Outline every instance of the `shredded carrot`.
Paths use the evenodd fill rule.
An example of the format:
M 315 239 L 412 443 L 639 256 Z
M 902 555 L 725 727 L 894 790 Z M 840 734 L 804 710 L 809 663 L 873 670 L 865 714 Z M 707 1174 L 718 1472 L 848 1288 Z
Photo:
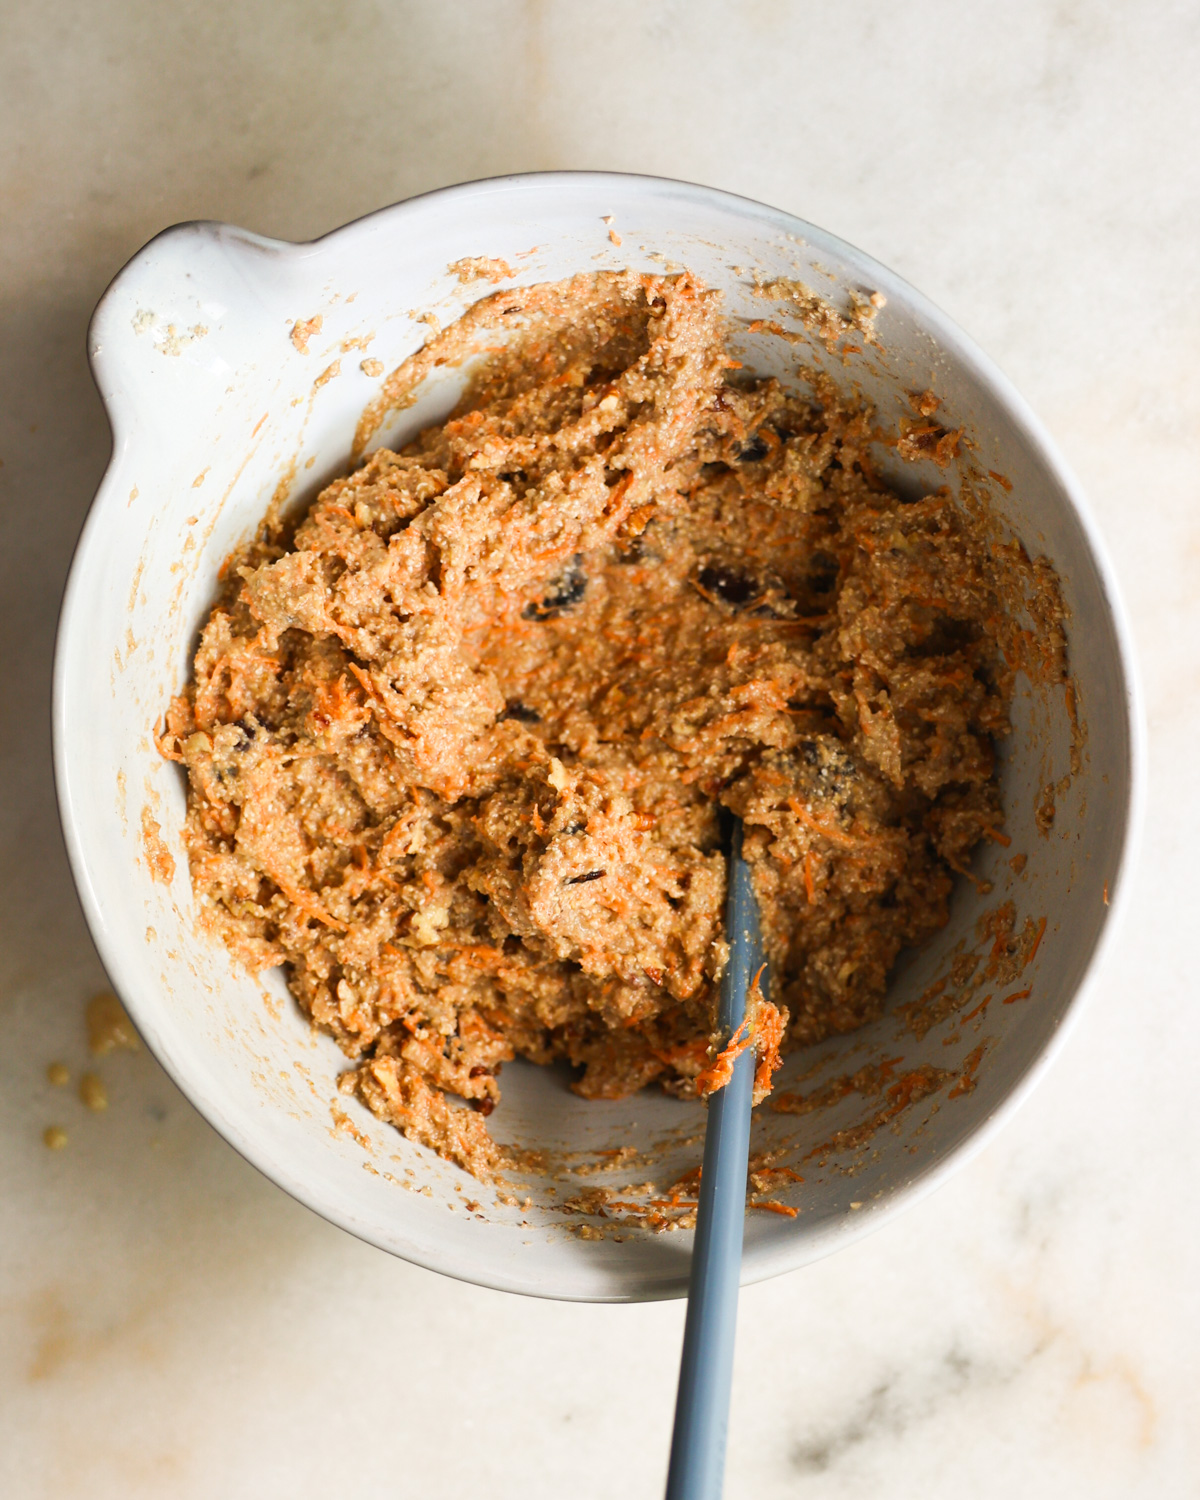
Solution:
M 684 1191 L 697 1192 L 702 1178 L 702 1165 L 697 1165 L 684 1173 L 669 1187 L 668 1192 L 674 1200 Z
M 797 1208 L 788 1206 L 777 1200 L 768 1200 L 766 1201 L 752 1201 L 748 1204 L 748 1208 L 769 1211 L 792 1218 L 796 1217 L 799 1211 Z
M 953 1098 L 960 1097 L 974 1090 L 976 1079 L 976 1075 L 988 1044 L 984 1043 L 979 1044 L 968 1056 L 958 1081 L 950 1091 L 948 1097 Z
M 776 1006 L 767 1001 L 762 1001 L 757 1009 L 754 1040 L 758 1054 L 754 1083 L 754 1095 L 760 1100 L 771 1092 L 773 1074 L 783 1065 L 780 1051 L 784 1030 L 783 1015 Z M 765 964 L 753 980 L 756 988 Z
M 304 914 L 337 931 L 346 932 L 346 926 L 330 915 L 311 892 L 294 884 L 279 873 L 264 867 L 263 873 L 277 885 L 290 902 Z
M 831 827 L 814 817 L 796 798 L 787 797 L 787 805 L 803 825 L 818 833 L 833 843 L 846 848 L 856 848 L 860 841 L 853 838 L 840 829 Z
M 770 1093 L 772 1076 L 782 1064 L 780 1052 L 784 1028 L 784 1017 L 778 1008 L 762 997 L 760 982 L 767 965 L 763 963 L 753 977 L 747 998 L 747 1014 L 731 1039 L 708 1067 L 699 1074 L 695 1081 L 698 1095 L 705 1097 L 728 1085 L 732 1078 L 734 1063 L 741 1054 L 751 1047 L 756 1048 L 758 1059 L 754 1079 L 754 1094 L 756 1103 Z
M 611 518 L 620 509 L 626 506 L 626 497 L 634 481 L 635 474 L 631 471 L 615 485 L 610 493 L 609 500 L 605 508 L 606 516 Z
M 1004 998 L 1001 1004 L 1008 1005 L 1029 997 L 1032 992 L 1032 986 L 1025 989 L 1014 993 Z
M 988 1005 L 994 996 L 989 993 L 981 1002 L 962 1018 L 964 1023 L 973 1019 L 978 1015 L 986 1015 L 986 1010 Z
M 807 900 L 810 905 L 815 904 L 815 887 L 813 873 L 813 856 L 811 850 L 806 852 L 804 860 L 804 877 Z
M 1047 919 L 1044 915 L 1040 920 L 1033 945 L 1025 964 L 1032 963 L 1037 953 L 1046 929 L 1047 923 Z
M 321 507 L 320 519 L 323 523 L 325 515 L 336 514 L 356 524 L 354 517 L 347 507 L 339 503 L 328 502 Z
M 737 1030 L 710 1066 L 699 1074 L 695 1081 L 697 1092 L 702 1098 L 728 1085 L 732 1078 L 734 1064 L 737 1058 L 753 1045 L 753 1037 L 748 1019 L 744 1019 Z
M 991 839 L 1005 848 L 1010 847 L 1012 842 L 1011 838 L 998 830 L 989 826 L 985 826 L 981 829 L 984 836 Z
M 1002 907 L 993 915 L 998 919 L 996 926 L 996 933 L 989 957 L 990 962 L 994 964 L 1000 960 L 1006 952 L 1012 932 L 1011 920 L 1013 910 L 1011 902 Z
M 768 1186 L 778 1179 L 785 1179 L 792 1182 L 805 1182 L 804 1177 L 791 1168 L 783 1167 L 763 1167 L 755 1168 L 752 1163 L 750 1167 L 750 1177 L 755 1186 L 761 1191 L 766 1191 Z

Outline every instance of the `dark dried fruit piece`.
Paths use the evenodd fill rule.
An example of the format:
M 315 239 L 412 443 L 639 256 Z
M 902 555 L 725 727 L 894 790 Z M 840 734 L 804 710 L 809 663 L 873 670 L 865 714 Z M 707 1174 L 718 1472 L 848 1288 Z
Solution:
M 581 601 L 585 595 L 588 579 L 582 568 L 582 557 L 577 554 L 563 571 L 552 580 L 545 596 L 540 603 L 530 602 L 521 613 L 524 619 L 543 619 L 559 614 Z
M 716 598 L 734 608 L 743 606 L 759 596 L 762 591 L 758 581 L 735 569 L 726 566 L 708 565 L 700 570 L 697 579 L 702 594 Z
M 573 885 L 591 882 L 601 878 L 606 874 L 606 870 L 593 870 L 568 879 L 565 883 L 569 885 Z
M 541 715 L 535 710 L 529 707 L 516 698 L 508 701 L 504 710 L 499 717 L 501 721 L 506 720 L 512 720 L 524 723 L 541 723 Z

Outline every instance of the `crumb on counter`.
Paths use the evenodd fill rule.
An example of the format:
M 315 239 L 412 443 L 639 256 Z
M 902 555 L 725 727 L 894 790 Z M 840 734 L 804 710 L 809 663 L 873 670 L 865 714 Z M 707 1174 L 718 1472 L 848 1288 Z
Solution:
M 81 1076 L 79 1087 L 79 1096 L 82 1103 L 91 1111 L 98 1112 L 105 1110 L 109 1104 L 107 1090 L 102 1080 L 95 1073 L 87 1072 Z
M 135 1028 L 117 997 L 109 991 L 95 996 L 88 1004 L 86 1010 L 86 1022 L 89 1049 L 94 1056 L 103 1056 L 120 1049 L 138 1051 L 140 1044 Z

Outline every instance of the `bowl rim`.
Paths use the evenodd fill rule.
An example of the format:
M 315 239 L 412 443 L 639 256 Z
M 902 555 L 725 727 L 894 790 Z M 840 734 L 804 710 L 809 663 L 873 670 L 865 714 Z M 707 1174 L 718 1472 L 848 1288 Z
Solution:
M 188 220 L 168 227 L 145 243 L 112 278 L 90 318 L 87 336 L 89 364 L 112 432 L 112 452 L 74 548 L 55 633 L 52 702 L 53 770 L 64 843 L 84 917 L 106 973 L 161 1066 L 200 1115 L 263 1176 L 323 1218 L 363 1240 L 429 1270 L 487 1288 L 560 1301 L 617 1302 L 657 1300 L 686 1295 L 686 1284 L 617 1290 L 610 1293 L 565 1292 L 441 1257 L 412 1248 L 403 1252 L 321 1199 L 304 1180 L 284 1169 L 210 1099 L 193 1088 L 186 1069 L 161 1053 L 136 1000 L 126 1003 L 121 948 L 109 931 L 78 820 L 68 744 L 68 678 L 72 659 L 84 641 L 83 579 L 103 545 L 101 518 L 130 440 L 127 400 L 103 360 L 104 330 L 116 289 L 146 252 L 161 240 L 191 234 L 230 239 L 293 258 L 370 231 L 377 220 L 403 221 L 439 203 L 585 182 L 599 191 L 615 187 L 718 204 L 768 227 L 853 258 L 864 270 L 903 288 L 913 312 L 942 352 L 973 371 L 1009 414 L 1035 458 L 1057 482 L 1082 531 L 1111 620 L 1122 684 L 1121 704 L 1129 759 L 1120 847 L 1109 889 L 1109 905 L 1081 975 L 1056 1027 L 1001 1100 L 941 1160 L 889 1193 L 886 1203 L 849 1216 L 790 1256 L 782 1246 L 743 1260 L 741 1283 L 747 1285 L 799 1268 L 863 1238 L 930 1195 L 986 1148 L 1030 1095 L 1058 1057 L 1092 992 L 1127 912 L 1145 818 L 1146 760 L 1144 704 L 1133 634 L 1109 553 L 1082 487 L 1039 418 L 1001 369 L 948 315 L 902 277 L 849 242 L 797 216 L 745 196 L 678 179 L 635 173 L 568 170 L 498 175 L 434 189 L 374 210 L 309 241 L 277 240 L 215 220 Z

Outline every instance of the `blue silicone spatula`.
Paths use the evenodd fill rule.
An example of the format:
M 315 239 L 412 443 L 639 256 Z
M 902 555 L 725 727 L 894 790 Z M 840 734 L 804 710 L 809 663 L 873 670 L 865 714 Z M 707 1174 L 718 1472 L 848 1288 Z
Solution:
M 755 1057 L 751 1046 L 735 1058 L 730 1082 L 710 1097 L 679 1383 L 666 1494 L 668 1500 L 718 1500 L 722 1493 L 741 1262 Z M 730 950 L 719 991 L 718 1025 L 723 1038 L 732 1038 L 744 1022 L 747 993 L 763 959 L 758 906 L 742 851 L 742 823 L 734 818 L 729 852 L 725 931 Z

